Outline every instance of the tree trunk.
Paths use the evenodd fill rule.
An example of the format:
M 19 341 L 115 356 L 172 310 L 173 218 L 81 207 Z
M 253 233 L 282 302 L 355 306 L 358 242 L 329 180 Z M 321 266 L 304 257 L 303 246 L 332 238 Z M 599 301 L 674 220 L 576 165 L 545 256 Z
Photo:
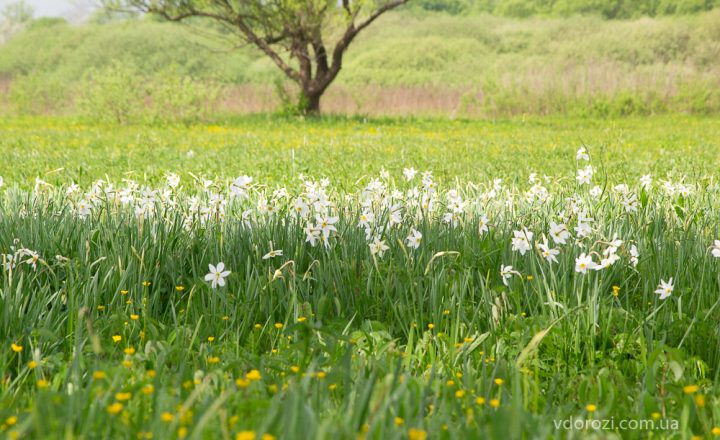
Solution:
M 320 114 L 320 100 L 323 92 L 314 92 L 303 90 L 301 93 L 299 108 L 302 114 L 316 116 Z

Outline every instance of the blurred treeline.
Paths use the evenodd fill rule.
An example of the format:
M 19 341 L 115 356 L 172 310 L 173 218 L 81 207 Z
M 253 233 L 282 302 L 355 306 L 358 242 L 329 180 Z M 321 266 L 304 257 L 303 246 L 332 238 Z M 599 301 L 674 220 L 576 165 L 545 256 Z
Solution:
M 716 0 L 417 0 L 411 6 L 416 9 L 435 11 L 440 11 L 452 14 L 474 14 L 483 13 L 511 17 L 526 17 L 540 15 L 548 16 L 597 15 L 607 19 L 627 19 L 645 16 L 649 17 L 688 14 L 711 10 L 716 6 L 720 6 L 720 1 Z
M 506 1 L 420 0 L 407 9 L 382 17 L 376 26 L 360 37 L 350 50 L 340 76 L 323 100 L 324 111 L 372 115 L 427 114 L 461 117 L 498 117 L 522 114 L 561 114 L 599 117 L 674 112 L 708 114 L 720 111 L 720 9 L 711 10 L 713 1 L 512 0 Z M 231 43 L 203 29 L 158 22 L 150 18 L 99 14 L 83 25 L 71 25 L 60 19 L 30 20 L 0 48 L 0 112 L 7 114 L 71 114 L 118 122 L 167 122 L 206 119 L 222 113 L 273 111 L 281 107 L 290 88 L 272 62 L 250 48 L 232 49 Z M 519 14 L 508 9 L 513 4 L 522 4 L 531 12 Z

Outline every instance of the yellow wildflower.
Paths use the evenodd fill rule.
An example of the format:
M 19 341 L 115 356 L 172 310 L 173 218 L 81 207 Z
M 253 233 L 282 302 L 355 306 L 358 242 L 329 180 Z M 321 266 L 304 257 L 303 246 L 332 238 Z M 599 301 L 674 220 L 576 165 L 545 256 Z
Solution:
M 688 385 L 683 388 L 683 392 L 686 394 L 691 394 L 697 392 L 699 388 L 697 385 Z
M 123 405 L 118 402 L 116 402 L 107 407 L 107 412 L 112 415 L 116 415 L 120 413 L 123 409 Z
M 254 369 L 253 369 L 246 374 L 246 379 L 251 380 L 259 380 L 262 378 L 260 373 L 258 370 Z
M 415 428 L 410 428 L 408 431 L 408 439 L 411 440 L 426 440 L 427 438 L 427 432 L 421 429 Z
M 235 440 L 255 440 L 256 438 L 256 433 L 253 431 L 241 431 L 236 434 Z

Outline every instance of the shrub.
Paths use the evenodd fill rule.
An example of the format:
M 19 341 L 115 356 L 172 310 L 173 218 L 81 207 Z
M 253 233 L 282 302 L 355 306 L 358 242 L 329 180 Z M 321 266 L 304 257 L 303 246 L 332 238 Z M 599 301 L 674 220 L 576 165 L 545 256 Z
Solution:
M 77 109 L 84 116 L 93 120 L 123 124 L 134 123 L 153 123 L 190 122 L 204 119 L 212 109 L 217 100 L 220 89 L 212 84 L 194 81 L 189 77 L 181 75 L 171 68 L 154 75 L 143 75 L 134 67 L 114 62 L 109 68 L 93 69 L 87 74 L 82 82 L 80 95 L 77 101 Z
M 70 93 L 70 87 L 59 80 L 50 77 L 30 75 L 17 77 L 11 84 L 7 94 L 8 108 L 14 113 L 28 115 L 37 115 L 49 113 L 56 113 L 64 111 L 68 106 L 68 97 Z
M 114 122 L 122 124 L 133 122 L 138 122 L 145 109 L 146 85 L 134 68 L 120 63 L 114 63 L 110 66 L 102 69 L 92 69 L 86 75 L 82 83 L 80 95 L 77 101 L 77 107 L 81 114 L 91 119 L 106 122 Z

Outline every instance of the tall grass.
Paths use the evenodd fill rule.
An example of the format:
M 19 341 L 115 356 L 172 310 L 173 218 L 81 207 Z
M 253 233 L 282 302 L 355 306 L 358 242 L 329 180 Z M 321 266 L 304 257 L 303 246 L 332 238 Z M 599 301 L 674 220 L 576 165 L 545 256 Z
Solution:
M 34 189 L 4 188 L 1 196 L 0 243 L 5 269 L 0 274 L 0 338 L 6 341 L 0 352 L 2 431 L 30 437 L 100 437 L 305 438 L 509 438 L 614 434 L 643 439 L 650 431 L 586 427 L 573 432 L 557 431 L 554 420 L 647 419 L 657 423 L 653 436 L 712 435 L 717 426 L 720 355 L 717 329 L 720 273 L 713 240 L 718 237 L 718 185 L 714 176 L 651 176 L 654 180 L 607 181 L 598 168 L 589 186 L 579 182 L 587 163 L 566 156 L 573 173 L 535 176 L 530 183 L 507 184 L 496 180 L 435 180 L 430 173 L 406 179 L 401 173 L 366 176 L 341 187 L 307 177 L 288 180 L 287 188 L 246 180 L 200 179 L 184 173 L 152 188 L 129 181 L 100 180 L 84 187 L 54 186 L 38 180 Z M 220 262 L 231 272 L 224 287 L 213 288 L 204 278 L 209 264 Z M 616 255 L 603 269 L 577 272 L 579 254 L 590 254 L 595 262 Z M 566 225 L 571 234 L 564 245 L 550 233 L 551 221 Z M 538 245 L 544 241 L 560 252 L 555 263 L 545 260 Z M 672 278 L 675 287 L 667 299 L 653 293 L 660 282 Z M 423 235 L 416 250 L 406 238 L 414 229 Z M 527 252 L 516 250 L 517 233 L 529 239 Z M 326 219 L 334 228 L 321 231 Z

